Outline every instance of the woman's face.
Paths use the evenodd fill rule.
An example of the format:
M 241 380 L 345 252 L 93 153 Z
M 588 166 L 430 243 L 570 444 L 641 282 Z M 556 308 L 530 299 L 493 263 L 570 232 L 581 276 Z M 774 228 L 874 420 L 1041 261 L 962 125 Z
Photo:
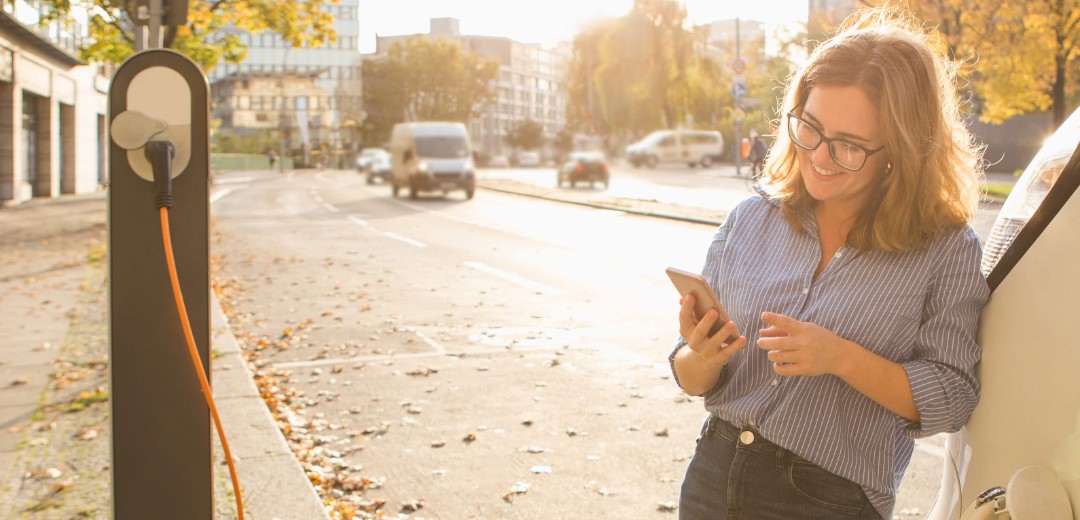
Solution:
M 830 139 L 842 139 L 847 142 L 869 150 L 876 150 L 884 144 L 879 122 L 879 109 L 860 88 L 852 86 L 819 86 L 811 89 L 800 114 L 801 118 Z M 828 143 L 823 141 L 814 151 L 796 147 L 803 182 L 810 195 L 816 200 L 826 205 L 844 208 L 845 212 L 856 212 L 866 204 L 873 187 L 884 173 L 888 150 L 868 155 L 865 164 L 856 171 L 850 171 L 837 165 L 830 153 Z M 843 148 L 849 146 L 844 143 L 835 143 L 837 147 Z

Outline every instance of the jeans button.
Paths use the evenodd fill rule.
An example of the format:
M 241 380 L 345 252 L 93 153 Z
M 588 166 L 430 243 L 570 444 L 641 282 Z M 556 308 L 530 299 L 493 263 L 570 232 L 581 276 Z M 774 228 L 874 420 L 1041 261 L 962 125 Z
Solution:
M 740 441 L 745 445 L 749 445 L 753 443 L 755 438 L 754 433 L 748 430 L 744 430 L 739 437 Z

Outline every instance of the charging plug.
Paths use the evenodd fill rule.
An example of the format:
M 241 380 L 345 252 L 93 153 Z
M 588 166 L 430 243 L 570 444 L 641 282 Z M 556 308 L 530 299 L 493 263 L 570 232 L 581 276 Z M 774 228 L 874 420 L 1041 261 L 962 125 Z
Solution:
M 152 166 L 154 182 L 156 191 L 156 203 L 158 208 L 172 208 L 172 201 L 171 186 L 173 157 L 175 153 L 175 149 L 172 143 L 168 141 L 148 141 L 144 147 L 144 154 Z

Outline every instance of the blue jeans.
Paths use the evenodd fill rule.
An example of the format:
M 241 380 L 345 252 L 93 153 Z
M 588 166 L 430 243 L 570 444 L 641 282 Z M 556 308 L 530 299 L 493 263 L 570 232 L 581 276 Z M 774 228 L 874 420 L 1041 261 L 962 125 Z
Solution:
M 789 520 L 845 519 L 880 520 L 880 516 L 873 507 L 858 484 L 831 473 L 783 448 L 766 440 L 756 431 L 736 427 L 710 414 L 704 425 L 682 486 L 678 511 L 680 520 L 753 520 L 766 519 Z

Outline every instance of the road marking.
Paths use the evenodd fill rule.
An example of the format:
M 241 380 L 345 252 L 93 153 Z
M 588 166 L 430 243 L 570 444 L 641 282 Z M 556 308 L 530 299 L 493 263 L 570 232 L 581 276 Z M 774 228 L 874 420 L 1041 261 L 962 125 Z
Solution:
M 464 265 L 471 268 L 528 288 L 545 295 L 553 295 L 558 293 L 559 291 L 549 286 L 528 279 L 509 272 L 498 269 L 479 262 L 469 261 L 463 263 Z
M 355 215 L 347 215 L 348 219 L 360 226 L 381 234 L 382 234 L 388 238 L 402 242 L 413 246 L 419 248 L 427 247 L 427 244 L 392 232 L 380 231 L 373 227 L 367 222 Z
M 428 246 L 426 244 L 410 238 L 399 235 L 395 233 L 389 232 L 383 232 L 384 236 L 396 240 L 400 241 L 418 248 L 423 248 Z
M 236 190 L 236 188 L 225 188 L 227 189 L 218 190 L 213 193 L 210 198 L 210 203 L 212 204 L 218 200 L 226 196 Z
M 430 346 L 440 355 L 446 355 L 446 349 L 440 344 L 430 337 L 425 334 L 420 330 L 412 329 L 411 331 L 416 335 L 422 340 Z
M 249 182 L 257 178 L 252 176 L 246 177 L 239 177 L 229 178 L 215 179 L 214 183 L 219 185 L 224 184 L 236 184 Z
M 446 348 L 418 329 L 409 327 L 401 329 L 407 332 L 411 332 L 432 348 L 433 352 L 406 353 L 402 354 L 357 357 L 346 359 L 341 358 L 291 362 L 277 363 L 273 364 L 274 368 L 284 369 L 297 368 L 306 368 L 338 364 L 352 364 L 374 362 L 393 359 L 421 358 L 447 356 Z
M 325 207 L 329 210 L 333 212 L 337 212 L 339 211 L 336 207 L 331 204 L 323 202 L 323 206 Z
M 369 223 L 365 221 L 356 215 L 347 215 L 348 218 L 356 224 L 369 229 L 372 229 Z

